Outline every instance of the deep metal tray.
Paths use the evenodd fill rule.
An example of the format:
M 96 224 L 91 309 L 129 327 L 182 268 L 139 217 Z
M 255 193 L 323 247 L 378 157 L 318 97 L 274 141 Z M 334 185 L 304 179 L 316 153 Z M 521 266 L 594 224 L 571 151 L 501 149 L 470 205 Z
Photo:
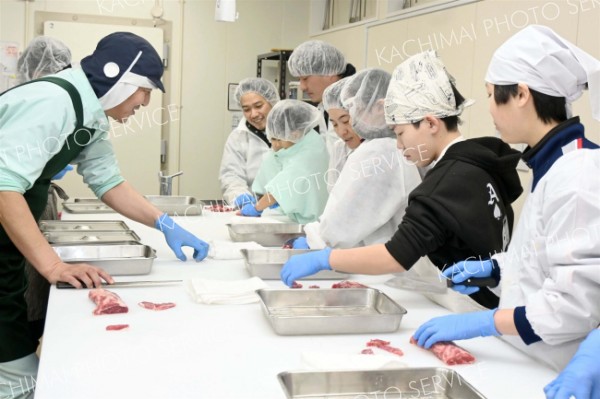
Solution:
M 156 258 L 156 253 L 151 247 L 144 245 L 66 245 L 60 246 L 53 246 L 54 250 L 65 263 L 88 263 L 102 268 L 112 275 L 133 275 L 146 274 L 150 273 L 154 259 Z
M 170 215 L 179 216 L 192 216 L 201 215 L 203 207 L 205 204 L 196 198 L 188 196 L 170 196 L 149 195 L 145 196 L 150 202 L 162 211 Z
M 259 277 L 268 280 L 279 280 L 281 270 L 283 265 L 291 256 L 304 253 L 311 252 L 317 250 L 303 249 L 296 249 L 266 248 L 264 249 L 241 249 L 241 252 L 244 257 L 246 267 L 250 275 Z M 302 280 L 315 279 L 346 279 L 349 274 L 328 270 L 323 270 L 313 275 L 302 278 Z
M 74 230 L 79 231 L 83 230 L 88 231 L 90 230 L 95 231 L 125 231 L 130 230 L 125 222 L 116 220 L 110 221 L 98 221 L 94 220 L 82 221 L 71 221 L 49 220 L 47 221 L 40 221 L 39 224 L 40 230 L 43 232 L 68 231 Z
M 285 242 L 292 238 L 298 237 L 304 234 L 303 225 L 292 223 L 240 223 L 238 224 L 225 224 L 228 228 L 231 239 L 235 242 L 253 241 L 263 246 L 272 247 L 282 247 Z
M 60 231 L 44 232 L 43 234 L 50 244 L 77 244 L 81 245 L 92 244 L 105 244 L 109 243 L 116 244 L 122 243 L 125 244 L 140 243 L 140 237 L 134 232 L 130 230 L 102 231 L 98 230 L 92 231 L 83 231 Z
M 332 334 L 357 333 L 380 333 L 396 331 L 399 327 L 402 317 L 408 312 L 382 292 L 372 288 L 348 289 L 297 289 L 275 290 L 260 289 L 256 292 L 260 298 L 263 311 L 277 334 L 285 335 Z
M 80 213 L 96 214 L 97 213 L 115 213 L 115 211 L 107 205 L 97 199 L 77 198 L 71 200 L 62 202 L 63 209 L 71 213 L 77 214 Z
M 485 397 L 455 371 L 447 368 L 406 368 L 402 369 L 392 369 L 363 371 L 281 372 L 277 377 L 288 399 L 328 398 L 343 399 L 421 398 L 434 399 L 485 399 Z

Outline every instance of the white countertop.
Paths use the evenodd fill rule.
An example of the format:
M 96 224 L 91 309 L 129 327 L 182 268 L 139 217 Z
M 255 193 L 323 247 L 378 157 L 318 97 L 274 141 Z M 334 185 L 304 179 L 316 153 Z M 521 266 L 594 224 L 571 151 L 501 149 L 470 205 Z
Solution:
M 419 294 L 388 287 L 382 284 L 389 276 L 357 276 L 351 280 L 365 283 L 384 292 L 408 310 L 397 333 L 360 335 L 280 336 L 273 332 L 258 303 L 245 305 L 204 305 L 193 302 L 184 285 L 136 288 L 111 288 L 129 305 L 129 314 L 92 316 L 95 306 L 87 297 L 87 290 L 51 290 L 35 398 L 39 399 L 146 398 L 256 398 L 265 399 L 286 397 L 276 378 L 279 372 L 302 370 L 301 353 L 308 351 L 359 353 L 370 339 L 377 338 L 391 341 L 391 345 L 401 348 L 405 354 L 400 360 L 412 367 L 447 367 L 430 353 L 407 343 L 409 338 L 418 326 L 432 317 L 450 313 Z M 489 399 L 526 398 L 544 398 L 543 387 L 556 376 L 555 372 L 533 360 L 497 338 L 487 337 L 458 342 L 478 359 L 474 365 L 450 366 Z M 158 251 L 151 274 L 143 276 L 117 276 L 116 281 L 137 280 L 207 278 L 230 280 L 249 278 L 242 260 L 218 261 L 212 260 L 179 262 L 169 248 L 160 232 L 114 214 L 87 215 L 63 213 L 63 220 L 125 220 L 144 242 Z M 229 239 L 225 224 L 231 219 L 231 214 L 215 214 L 207 212 L 204 216 L 174 218 L 178 223 L 203 239 Z M 174 302 L 178 305 L 170 310 L 155 312 L 136 306 L 139 301 Z M 108 324 L 130 324 L 130 329 L 119 331 L 104 331 Z M 268 281 L 269 287 L 285 289 L 281 281 Z M 320 287 L 329 287 L 333 281 L 318 281 Z M 185 253 L 191 258 L 190 249 Z

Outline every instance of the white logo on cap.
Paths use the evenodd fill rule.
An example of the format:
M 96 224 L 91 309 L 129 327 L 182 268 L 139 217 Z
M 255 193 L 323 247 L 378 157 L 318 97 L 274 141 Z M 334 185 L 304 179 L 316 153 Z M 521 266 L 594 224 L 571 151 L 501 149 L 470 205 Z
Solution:
M 114 62 L 109 62 L 104 66 L 103 71 L 106 77 L 110 78 L 114 78 L 115 77 L 119 74 L 120 70 L 119 66 Z

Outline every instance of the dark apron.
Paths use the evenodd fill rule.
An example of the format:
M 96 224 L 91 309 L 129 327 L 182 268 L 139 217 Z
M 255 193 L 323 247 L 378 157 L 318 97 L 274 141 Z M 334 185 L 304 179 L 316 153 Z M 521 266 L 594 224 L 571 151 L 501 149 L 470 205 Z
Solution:
M 23 256 L 10 240 L 3 227 L 0 225 L 0 363 L 16 360 L 35 352 L 37 347 L 38 343 L 31 335 L 27 320 L 27 307 L 24 295 L 27 285 L 25 270 L 25 260 Z M 55 77 L 47 77 L 24 83 L 28 84 L 39 81 L 47 81 L 58 85 L 67 91 L 72 101 L 76 116 L 76 128 L 68 137 L 61 150 L 48 161 L 41 174 L 30 189 L 24 193 L 24 197 L 35 220 L 39 220 L 47 204 L 50 179 L 59 172 L 76 157 L 90 141 L 96 131 L 83 127 L 83 108 L 81 98 L 76 88 L 68 81 Z

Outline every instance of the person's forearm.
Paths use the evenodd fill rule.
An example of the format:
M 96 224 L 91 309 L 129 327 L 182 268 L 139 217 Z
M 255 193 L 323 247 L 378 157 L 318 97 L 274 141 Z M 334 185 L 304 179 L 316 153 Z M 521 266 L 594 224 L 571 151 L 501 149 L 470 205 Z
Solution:
M 375 275 L 401 272 L 406 271 L 403 266 L 396 261 L 389 253 L 384 244 L 378 244 L 359 248 L 332 250 L 330 257 L 330 264 L 333 270 L 350 273 Z
M 262 196 L 260 200 L 257 203 L 255 207 L 257 211 L 262 211 L 269 207 L 273 205 L 277 202 L 275 198 L 269 193 L 266 193 L 266 194 Z
M 514 309 L 498 309 L 494 315 L 494 323 L 497 330 L 499 332 L 503 335 L 518 335 L 514 320 Z
M 56 264 L 61 262 L 60 257 L 56 254 L 42 234 L 22 194 L 15 192 L 4 191 L 0 193 L 0 223 L 7 233 L 10 239 L 28 261 L 47 279 Z
M 119 213 L 133 220 L 144 224 L 150 227 L 154 227 L 156 221 L 163 213 L 140 194 L 127 182 L 123 182 L 105 193 L 102 197 L 102 201 Z

